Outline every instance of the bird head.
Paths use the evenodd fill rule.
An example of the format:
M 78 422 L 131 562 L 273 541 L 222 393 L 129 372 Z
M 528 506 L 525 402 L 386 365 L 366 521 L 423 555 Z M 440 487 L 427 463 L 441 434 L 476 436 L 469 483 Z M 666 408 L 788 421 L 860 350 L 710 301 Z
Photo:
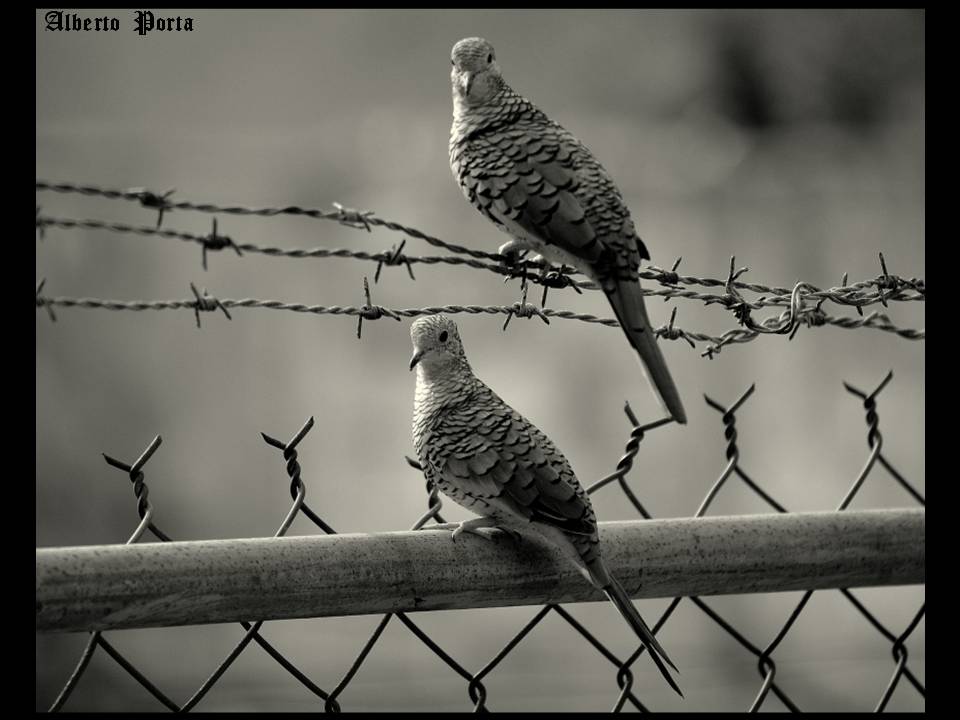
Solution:
M 453 47 L 451 54 L 451 79 L 454 95 L 468 104 L 474 105 L 483 103 L 495 93 L 502 83 L 500 69 L 496 61 L 495 51 L 492 45 L 485 39 L 474 37 L 460 40 Z
M 448 369 L 466 363 L 466 358 L 456 324 L 448 317 L 441 314 L 420 317 L 411 324 L 410 333 L 414 351 L 410 363 L 411 370 L 418 365 L 429 371 Z

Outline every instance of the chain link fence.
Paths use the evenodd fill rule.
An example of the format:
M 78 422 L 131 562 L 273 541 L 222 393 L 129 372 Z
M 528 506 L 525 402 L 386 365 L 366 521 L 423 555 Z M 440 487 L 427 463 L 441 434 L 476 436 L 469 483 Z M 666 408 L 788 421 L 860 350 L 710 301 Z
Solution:
M 522 299 L 512 306 L 452 306 L 394 309 L 373 305 L 365 278 L 363 306 L 316 306 L 255 299 L 217 299 L 191 285 L 194 299 L 163 301 L 120 301 L 46 296 L 42 280 L 37 287 L 36 304 L 55 320 L 54 307 L 82 307 L 115 310 L 188 309 L 200 324 L 200 312 L 220 311 L 229 318 L 229 308 L 254 307 L 358 317 L 358 337 L 364 320 L 447 312 L 505 314 L 504 330 L 512 317 L 564 318 L 615 326 L 617 321 L 544 308 L 548 288 L 590 290 L 591 283 L 576 279 L 569 268 L 550 269 L 527 261 L 519 267 L 506 267 L 501 257 L 456 246 L 409 227 L 341 207 L 329 212 L 296 207 L 276 208 L 225 207 L 171 200 L 171 192 L 161 194 L 139 188 L 125 191 L 37 181 L 37 191 L 73 192 L 132 201 L 159 212 L 156 228 L 48 217 L 37 207 L 36 229 L 85 227 L 123 233 L 171 238 L 201 244 L 204 269 L 208 251 L 230 249 L 240 256 L 255 253 L 300 258 L 344 257 L 377 263 L 375 283 L 383 266 L 404 266 L 412 279 L 414 263 L 446 263 L 522 279 Z M 173 699 L 131 662 L 99 631 L 92 633 L 76 666 L 49 710 L 70 709 L 70 695 L 83 680 L 93 655 L 101 650 L 169 711 L 188 711 L 197 707 L 237 658 L 255 643 L 313 695 L 326 711 L 350 710 L 340 700 L 368 657 L 376 652 L 387 624 L 398 621 L 436 656 L 438 665 L 449 670 L 450 682 L 463 683 L 466 701 L 477 711 L 495 710 L 496 699 L 483 684 L 526 637 L 551 614 L 559 616 L 608 664 L 619 691 L 610 697 L 610 709 L 653 710 L 635 689 L 634 667 L 646 648 L 640 645 L 629 655 L 619 656 L 560 604 L 544 604 L 486 664 L 469 670 L 404 611 L 385 614 L 354 656 L 343 663 L 343 673 L 337 684 L 324 684 L 310 677 L 260 634 L 264 621 L 240 623 L 244 634 L 216 668 L 185 701 Z M 656 331 L 665 339 L 683 339 L 691 346 L 707 343 L 703 354 L 711 357 L 728 344 L 747 342 L 767 333 L 793 336 L 801 326 L 833 325 L 850 329 L 877 328 L 910 340 L 923 340 L 925 331 L 898 327 L 879 311 L 862 314 L 864 306 L 925 300 L 925 283 L 917 278 L 905 279 L 889 273 L 881 254 L 882 273 L 875 278 L 825 289 L 799 282 L 791 289 L 743 282 L 732 258 L 725 280 L 678 275 L 676 263 L 670 271 L 647 267 L 642 276 L 663 286 L 645 294 L 698 301 L 728 309 L 738 319 L 738 327 L 719 335 L 683 330 L 670 323 Z M 286 250 L 236 242 L 218 233 L 216 219 L 210 236 L 198 236 L 160 229 L 166 213 L 187 210 L 238 215 L 297 215 L 335 221 L 363 230 L 380 226 L 443 248 L 453 255 L 432 258 L 403 254 L 404 242 L 380 253 L 339 250 Z M 803 701 L 787 690 L 788 679 L 777 675 L 776 651 L 802 615 L 814 591 L 808 589 L 772 637 L 759 637 L 727 619 L 700 596 L 675 597 L 651 626 L 658 633 L 683 602 L 693 606 L 729 635 L 757 663 L 757 687 L 749 711 L 772 710 L 771 695 L 790 711 L 803 711 Z M 923 603 L 905 627 L 887 627 L 858 595 L 848 588 L 839 588 L 856 618 L 885 640 L 891 653 L 889 680 L 862 707 L 884 710 L 895 693 L 912 693 L 922 709 L 926 691 L 922 675 L 911 666 L 908 645 L 926 610 Z M 880 470 L 903 489 L 905 500 L 923 507 L 924 495 L 884 456 L 877 404 L 892 375 L 892 371 L 872 389 L 864 390 L 845 383 L 846 392 L 863 404 L 868 452 L 862 468 L 833 509 L 843 513 L 869 480 L 882 483 Z M 754 391 L 753 385 L 728 404 L 705 396 L 706 403 L 718 413 L 726 443 L 725 463 L 692 516 L 705 517 L 718 495 L 738 481 L 775 513 L 790 512 L 744 469 L 735 420 Z M 309 519 L 323 534 L 337 533 L 308 503 L 297 448 L 314 424 L 311 417 L 288 442 L 263 434 L 263 440 L 282 454 L 292 502 L 274 536 L 284 536 L 297 516 Z M 106 455 L 105 462 L 123 472 L 133 485 L 139 522 L 126 544 L 136 543 L 149 533 L 162 543 L 174 540 L 163 531 L 146 482 L 145 467 L 162 443 L 158 435 L 132 464 Z M 610 474 L 589 486 L 588 493 L 620 491 L 642 519 L 652 518 L 627 479 L 646 435 L 667 421 L 641 424 L 627 403 L 624 409 L 631 428 L 625 451 Z M 413 531 L 443 522 L 441 496 L 427 483 L 427 511 L 412 524 Z M 826 303 L 855 308 L 858 316 L 832 317 L 821 308 Z M 540 308 L 527 303 L 528 282 L 544 287 Z M 756 322 L 751 313 L 769 307 L 780 309 L 778 314 Z M 689 284 L 722 289 L 717 293 L 686 290 Z M 415 460 L 406 459 L 415 472 L 420 469 Z M 761 296 L 747 300 L 747 292 Z

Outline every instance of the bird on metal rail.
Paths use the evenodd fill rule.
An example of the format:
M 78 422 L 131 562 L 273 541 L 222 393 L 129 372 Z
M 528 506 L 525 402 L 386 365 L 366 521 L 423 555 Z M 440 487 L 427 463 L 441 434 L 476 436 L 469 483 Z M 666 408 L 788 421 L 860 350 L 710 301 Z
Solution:
M 454 539 L 463 532 L 479 533 L 480 528 L 498 527 L 510 533 L 538 537 L 561 550 L 589 583 L 606 594 L 650 652 L 651 658 L 672 688 L 683 696 L 663 662 L 676 669 L 618 581 L 607 568 L 602 557 L 596 517 L 589 499 L 567 460 L 546 435 L 507 404 L 474 374 L 469 364 L 455 322 L 442 314 L 416 319 L 410 330 L 414 350 L 409 369 L 417 368 L 417 376 L 412 429 L 416 453 L 427 479 L 450 499 L 481 516 L 461 523 L 452 533 Z
M 502 77 L 493 46 L 483 38 L 466 38 L 456 43 L 452 50 L 453 120 L 449 144 L 450 167 L 468 201 L 512 239 L 500 247 L 500 253 L 515 261 L 521 251 L 532 250 L 549 262 L 574 266 L 597 283 L 606 295 L 661 404 L 679 424 L 687 419 L 678 391 L 666 365 L 645 308 L 638 275 L 640 261 L 650 256 L 638 234 L 619 190 L 605 169 L 578 139 L 513 90 Z

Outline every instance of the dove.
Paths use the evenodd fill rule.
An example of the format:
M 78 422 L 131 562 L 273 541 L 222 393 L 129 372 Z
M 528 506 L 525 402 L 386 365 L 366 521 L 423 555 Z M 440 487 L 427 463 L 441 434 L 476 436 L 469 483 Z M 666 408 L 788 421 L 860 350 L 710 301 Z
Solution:
M 585 579 L 609 598 L 650 652 L 650 656 L 670 686 L 683 696 L 663 662 L 677 669 L 642 618 L 619 581 L 609 571 L 602 556 L 595 513 L 588 496 L 565 457 L 543 432 L 519 414 L 474 374 L 467 359 L 456 324 L 447 315 L 429 315 L 412 322 L 410 333 L 414 349 L 409 368 L 417 370 L 412 432 L 416 452 L 427 479 L 453 501 L 480 516 L 460 523 L 451 533 L 454 540 L 465 531 L 485 537 L 478 529 L 495 526 L 512 534 L 538 538 L 559 549 Z
M 500 246 L 500 253 L 514 261 L 522 250 L 531 250 L 549 262 L 575 267 L 598 284 L 608 299 L 621 326 L 661 404 L 677 423 L 686 423 L 685 410 L 656 339 L 646 311 L 638 275 L 641 259 L 649 260 L 649 252 L 637 234 L 629 211 L 611 176 L 578 139 L 513 90 L 502 77 L 493 46 L 483 38 L 466 38 L 453 45 L 451 77 L 453 100 L 453 116 L 449 144 L 450 168 L 468 201 L 512 239 Z

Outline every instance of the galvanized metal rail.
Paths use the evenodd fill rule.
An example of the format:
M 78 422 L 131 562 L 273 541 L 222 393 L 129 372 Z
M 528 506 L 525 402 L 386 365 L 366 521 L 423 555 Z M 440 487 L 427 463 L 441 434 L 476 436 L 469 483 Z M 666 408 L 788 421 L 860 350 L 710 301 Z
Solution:
M 66 632 L 230 622 L 602 600 L 601 596 L 556 551 L 526 537 L 519 543 L 500 531 L 491 531 L 492 542 L 467 534 L 452 542 L 447 524 L 419 531 L 50 548 L 36 550 L 36 630 Z M 648 598 L 912 584 L 925 582 L 925 513 L 923 508 L 671 519 L 600 523 L 606 560 L 632 597 Z

